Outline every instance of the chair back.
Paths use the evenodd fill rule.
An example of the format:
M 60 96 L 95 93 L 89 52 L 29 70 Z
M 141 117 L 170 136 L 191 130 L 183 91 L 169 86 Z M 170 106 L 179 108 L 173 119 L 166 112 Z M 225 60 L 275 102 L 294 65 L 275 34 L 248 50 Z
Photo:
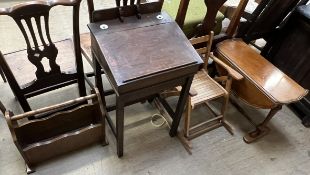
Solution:
M 99 10 L 94 9 L 93 4 L 89 1 L 93 1 L 92 0 L 88 0 L 90 3 L 87 4 L 93 5 L 89 9 L 90 15 L 92 17 L 91 22 L 95 22 L 114 19 L 119 18 L 121 22 L 123 17 L 134 16 L 136 15 L 139 19 L 140 18 L 140 14 L 144 14 L 151 13 L 159 12 L 161 11 L 164 0 L 159 0 L 152 2 L 147 2 L 141 3 L 141 1 L 139 0 L 133 1 L 135 0 L 130 0 L 128 3 L 128 0 L 123 0 L 121 4 L 121 0 L 115 0 L 116 4 L 116 7 L 112 8 L 104 9 L 97 9 Z
M 72 2 L 63 0 L 64 1 L 58 1 L 35 1 L 29 2 L 22 4 L 9 8 L 0 10 L 0 15 L 7 15 L 13 18 L 16 23 L 21 31 L 23 35 L 27 45 L 27 52 L 29 61 L 37 68 L 36 75 L 37 79 L 44 78 L 53 74 L 60 74 L 61 72 L 59 65 L 57 65 L 56 61 L 58 50 L 52 40 L 50 35 L 49 24 L 49 13 L 51 8 L 57 5 L 64 5 L 73 6 L 76 12 L 78 11 L 79 1 Z M 42 63 L 42 58 L 47 58 L 49 61 L 49 65 L 51 69 L 49 72 L 46 72 Z M 76 23 L 79 17 L 74 16 Z M 35 35 L 35 31 L 38 31 L 39 36 Z M 42 46 L 42 49 L 39 44 L 40 39 Z M 41 29 L 44 27 L 45 32 Z M 26 33 L 28 29 L 29 33 Z M 75 30 L 76 33 L 79 30 Z
M 201 56 L 204 61 L 205 64 L 204 65 L 205 70 L 207 70 L 207 67 L 209 59 L 211 49 L 212 45 L 212 44 L 214 33 L 212 30 L 209 34 L 210 35 L 199 36 L 201 37 L 191 38 L 190 40 L 191 44 L 196 48 L 196 50 Z
M 17 52 L 3 56 L 1 53 L 0 58 L 0 62 L 3 66 L 3 70 L 6 74 L 8 81 L 16 96 L 24 95 L 28 98 L 63 86 L 78 82 L 79 86 L 79 91 L 81 96 L 85 95 L 85 84 L 83 78 L 83 67 L 80 44 L 79 27 L 79 9 L 81 0 L 49 0 L 45 1 L 32 1 L 19 4 L 9 8 L 0 8 L 0 15 L 10 16 L 15 21 L 25 40 L 27 47 L 26 52 Z M 73 36 L 74 52 L 67 53 L 72 50 L 66 48 L 72 43 L 69 39 L 59 42 L 53 42 L 50 33 L 49 19 L 50 11 L 54 6 L 69 6 L 73 8 Z M 35 68 L 35 75 L 33 76 L 27 76 L 22 79 L 27 84 L 19 84 L 16 78 L 12 72 L 10 66 L 5 59 L 5 57 L 9 57 L 13 59 L 18 56 L 20 60 L 25 53 L 29 61 L 32 65 L 22 65 L 22 68 L 28 71 L 32 71 L 33 65 Z M 57 47 L 57 43 L 67 43 L 68 45 L 64 45 L 60 44 L 59 47 L 64 46 L 61 53 L 65 53 L 64 57 L 72 56 L 76 65 L 64 65 L 61 68 L 57 63 L 59 51 Z M 48 60 L 50 70 L 45 70 L 43 62 L 44 57 Z M 22 105 L 24 110 L 26 111 L 30 110 L 29 106 Z M 69 67 L 74 67 L 69 71 L 60 69 L 66 69 Z M 68 58 L 62 58 L 62 60 L 71 60 Z M 18 89 L 18 94 L 14 89 Z M 27 79 L 31 77 L 31 80 Z
M 244 41 L 249 42 L 256 39 L 263 38 L 270 36 L 283 21 L 285 20 L 292 10 L 293 10 L 299 5 L 304 4 L 309 0 L 262 0 L 261 2 L 244 25 L 240 26 L 236 37 L 241 37 Z
M 200 36 L 208 34 L 214 29 L 215 25 L 215 21 L 216 15 L 220 8 L 227 0 L 204 0 L 205 4 L 207 8 L 207 11 L 204 19 L 201 23 L 201 24 L 197 26 L 197 30 L 196 34 Z M 186 15 L 190 0 L 181 0 L 176 18 L 176 22 L 178 23 L 181 28 L 183 27 Z

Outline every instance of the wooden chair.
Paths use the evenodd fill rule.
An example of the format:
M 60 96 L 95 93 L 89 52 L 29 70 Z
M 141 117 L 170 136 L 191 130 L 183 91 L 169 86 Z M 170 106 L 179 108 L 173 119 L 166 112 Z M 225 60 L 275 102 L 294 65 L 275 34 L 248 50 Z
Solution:
M 215 21 L 215 16 L 217 12 L 222 5 L 226 1 L 220 1 L 206 0 L 206 2 L 208 9 L 205 20 L 206 22 L 202 26 L 203 30 L 209 32 L 209 35 L 205 35 L 200 37 L 192 38 L 191 37 L 190 41 L 197 51 L 201 56 L 205 63 L 204 68 L 195 75 L 191 87 L 190 94 L 187 101 L 187 105 L 185 115 L 183 131 L 180 131 L 178 135 L 181 141 L 188 152 L 191 153 L 191 148 L 192 148 L 190 140 L 191 140 L 209 131 L 217 128 L 223 125 L 232 135 L 233 133 L 231 128 L 225 119 L 225 114 L 229 97 L 230 88 L 231 84 L 233 78 L 240 81 L 243 77 L 239 73 L 235 71 L 210 53 L 214 34 L 212 30 L 215 24 L 215 23 L 210 21 Z M 192 109 L 202 104 L 206 105 L 215 117 L 209 120 L 199 123 L 194 126 L 191 126 L 191 117 Z M 224 68 L 228 73 L 226 76 L 218 77 L 215 79 L 211 78 L 208 74 L 208 65 L 209 59 L 214 61 L 217 65 Z M 209 102 L 216 99 L 223 99 L 219 115 L 210 105 Z M 170 96 L 174 96 L 180 94 L 181 89 L 178 86 L 175 90 L 171 90 L 161 93 L 162 97 L 166 98 Z M 155 102 L 156 105 L 160 110 L 163 115 L 167 115 L 160 105 Z
M 207 47 L 198 48 L 197 51 L 202 57 L 205 63 L 205 67 L 195 75 L 192 83 L 189 97 L 188 97 L 186 109 L 185 113 L 184 126 L 182 131 L 180 131 L 178 135 L 182 143 L 188 152 L 191 153 L 192 143 L 191 145 L 191 140 L 209 131 L 217 128 L 223 125 L 229 132 L 229 133 L 233 134 L 232 129 L 225 119 L 226 110 L 229 99 L 229 95 L 232 79 L 239 80 L 243 78 L 239 73 L 235 71 L 210 53 L 212 42 L 213 36 L 213 32 L 210 32 L 210 35 L 206 35 L 201 37 L 195 38 L 190 39 L 190 42 L 194 45 L 203 43 L 207 43 Z M 191 124 L 191 116 L 192 110 L 201 104 L 205 105 L 215 117 L 206 121 L 197 124 L 193 126 Z M 214 79 L 209 76 L 208 73 L 207 67 L 209 59 L 213 61 L 219 66 L 225 69 L 229 73 L 225 76 L 217 77 Z M 211 106 L 209 102 L 218 99 L 222 99 L 222 105 L 219 113 L 214 110 Z M 166 91 L 161 94 L 165 98 L 176 95 L 180 94 L 181 88 L 177 87 L 174 91 Z
M 31 173 L 34 172 L 34 167 L 43 161 L 54 157 L 86 146 L 91 144 L 100 142 L 104 145 L 107 145 L 105 134 L 105 113 L 106 115 L 105 107 L 102 103 L 99 91 L 95 88 L 95 94 L 89 95 L 51 106 L 43 108 L 17 115 L 15 115 L 10 111 L 6 111 L 5 117 L 15 145 L 26 163 L 27 167 L 27 173 Z M 25 118 L 35 115 L 57 110 L 61 110 L 66 107 L 76 104 L 80 104 L 85 103 L 71 110 L 54 113 L 43 119 L 36 119 L 29 121 Z
M 210 54 L 213 36 L 213 32 L 211 32 L 210 35 L 206 35 L 201 37 L 195 38 L 190 39 L 190 42 L 194 45 L 207 42 L 207 47 L 199 48 L 195 50 L 201 55 L 204 60 L 205 64 L 205 68 L 198 72 L 194 77 L 191 87 L 190 96 L 188 97 L 186 110 L 185 115 L 183 131 L 179 133 L 179 137 L 181 141 L 185 147 L 189 152 L 192 147 L 190 140 L 191 140 L 209 131 L 217 128 L 223 125 L 233 136 L 233 131 L 229 124 L 225 119 L 226 111 L 229 100 L 230 89 L 231 87 L 232 79 L 238 80 L 242 80 L 243 78 L 240 74 L 221 61 L 212 54 Z M 192 110 L 201 104 L 205 105 L 210 111 L 214 116 L 214 118 L 208 120 L 197 124 L 193 126 L 191 124 L 191 116 Z M 214 79 L 209 76 L 208 73 L 207 67 L 209 59 L 213 61 L 219 66 L 225 69 L 229 73 L 225 76 L 217 77 Z M 220 109 L 220 113 L 216 112 L 211 106 L 209 102 L 218 99 L 222 99 L 222 104 Z M 178 93 L 180 93 L 181 89 L 176 87 Z
M 24 111 L 30 111 L 31 109 L 27 99 L 34 96 L 74 83 L 78 83 L 80 97 L 86 95 L 85 84 L 83 73 L 83 65 L 81 55 L 79 29 L 79 10 L 80 0 L 75 1 L 61 0 L 50 0 L 48 1 L 33 1 L 24 3 L 8 8 L 0 8 L 0 15 L 4 15 L 12 17 L 21 31 L 27 44 L 27 49 L 3 55 L 0 53 L 0 64 L 6 76 L 11 89 L 21 105 Z M 73 41 L 69 39 L 57 42 L 53 42 L 50 35 L 49 24 L 49 13 L 51 8 L 58 5 L 69 6 L 73 7 Z

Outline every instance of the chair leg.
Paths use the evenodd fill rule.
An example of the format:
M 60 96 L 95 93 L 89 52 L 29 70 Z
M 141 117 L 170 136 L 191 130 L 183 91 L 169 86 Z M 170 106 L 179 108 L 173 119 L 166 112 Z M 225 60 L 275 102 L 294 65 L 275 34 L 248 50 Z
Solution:
M 278 111 L 282 109 L 282 105 L 279 105 L 272 109 L 271 109 L 264 121 L 256 126 L 256 130 L 248 133 L 243 138 L 246 143 L 251 143 L 268 134 L 270 130 L 267 126 L 267 125 L 272 118 Z
M 227 122 L 225 118 L 226 116 L 227 107 L 229 102 L 230 90 L 231 90 L 232 78 L 229 76 L 228 75 L 226 82 L 225 89 L 227 92 L 223 97 L 223 103 L 221 111 L 223 118 L 221 122 L 222 122 L 222 124 L 228 132 L 232 135 L 234 135 L 233 130 L 229 123 Z
M 23 96 L 16 96 L 24 112 L 32 111 L 31 110 L 31 108 L 26 98 L 22 95 Z
M 222 115 L 223 117 L 221 121 L 222 124 L 228 132 L 232 135 L 234 135 L 233 130 L 230 124 L 227 122 L 225 116 L 226 118 L 226 113 L 227 107 L 229 100 L 229 94 L 226 94 L 223 98 L 223 102 L 224 100 L 222 107 L 221 112 L 222 110 Z

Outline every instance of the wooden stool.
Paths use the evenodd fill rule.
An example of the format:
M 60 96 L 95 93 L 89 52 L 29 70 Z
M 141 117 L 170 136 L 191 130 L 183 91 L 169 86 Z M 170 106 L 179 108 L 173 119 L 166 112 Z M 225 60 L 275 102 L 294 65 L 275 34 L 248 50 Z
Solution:
M 235 39 L 233 40 L 225 40 L 217 45 L 217 56 L 226 63 L 232 67 L 242 75 L 243 75 L 244 79 L 240 81 L 233 81 L 232 85 L 232 89 L 239 98 L 251 106 L 266 109 L 271 109 L 265 120 L 261 123 L 257 125 L 247 116 L 245 112 L 238 104 L 234 102 L 241 113 L 243 113 L 256 128 L 256 130 L 247 134 L 244 138 L 245 143 L 250 143 L 266 135 L 269 131 L 267 124 L 276 113 L 281 109 L 282 105 L 297 101 L 304 97 L 308 91 L 306 90 L 268 61 L 244 42 L 241 40 Z M 219 72 L 223 75 L 223 71 L 219 69 Z

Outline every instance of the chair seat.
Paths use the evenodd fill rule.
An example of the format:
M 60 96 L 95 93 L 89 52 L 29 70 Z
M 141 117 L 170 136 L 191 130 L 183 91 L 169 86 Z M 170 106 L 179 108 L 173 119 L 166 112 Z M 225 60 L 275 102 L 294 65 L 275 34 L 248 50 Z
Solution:
M 205 6 L 204 0 L 190 0 L 189 4 L 183 28 L 184 33 L 187 34 L 193 33 L 194 28 L 195 30 L 196 25 L 202 22 L 204 18 L 207 11 L 206 4 Z M 163 9 L 168 12 L 169 15 L 173 18 L 175 18 L 177 14 L 180 2 L 180 0 L 165 0 L 163 5 Z M 214 31 L 215 34 L 219 34 L 221 32 L 222 26 L 222 21 L 223 21 L 225 17 L 224 16 L 221 12 L 218 12 L 216 16 L 216 25 L 213 31 Z
M 11 69 L 13 74 L 15 77 L 17 82 L 21 88 L 27 87 L 30 83 L 32 83 L 37 80 L 35 73 L 37 69 L 36 68 L 28 59 L 27 56 L 27 50 L 23 50 L 15 52 L 6 54 L 5 55 L 6 61 Z M 58 55 L 56 59 L 56 62 L 60 67 L 61 72 L 67 74 L 73 74 L 77 72 L 76 69 L 73 43 L 71 39 L 67 39 L 57 42 L 55 42 L 55 44 L 58 49 Z M 47 72 L 51 69 L 50 68 L 48 59 L 44 58 L 43 58 L 42 62 L 46 73 Z
M 91 40 L 90 33 L 82 33 L 84 34 L 80 34 L 81 49 L 84 56 L 88 58 L 86 59 L 90 59 L 91 57 Z
M 195 75 L 191 86 L 197 93 L 198 94 L 192 97 L 191 98 L 192 109 L 194 106 L 205 102 L 222 96 L 226 94 L 227 94 L 226 90 L 219 84 L 208 75 L 206 71 L 202 70 Z

